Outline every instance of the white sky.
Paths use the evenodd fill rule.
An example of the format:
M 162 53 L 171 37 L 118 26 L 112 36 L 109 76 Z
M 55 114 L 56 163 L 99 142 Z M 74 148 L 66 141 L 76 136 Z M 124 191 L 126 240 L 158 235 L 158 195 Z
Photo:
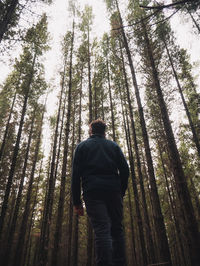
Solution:
M 63 36 L 67 30 L 71 30 L 71 25 L 70 27 L 71 20 L 68 16 L 68 0 L 54 0 L 53 4 L 49 6 L 45 6 L 44 9 L 49 19 L 49 30 L 51 34 L 52 38 L 51 43 L 51 49 L 46 55 L 45 68 L 47 81 L 54 80 L 53 84 L 55 88 L 58 87 L 59 81 L 59 71 L 61 54 L 60 49 L 60 42 Z M 192 25 L 191 18 L 188 23 L 184 23 L 180 19 L 179 12 L 171 19 L 172 27 L 176 32 L 177 40 L 181 47 L 186 48 L 191 56 L 191 62 L 196 62 L 200 60 L 200 53 L 199 36 L 195 36 L 192 32 Z M 106 10 L 106 6 L 103 0 L 78 0 L 82 8 L 83 8 L 85 4 L 91 5 L 93 9 L 93 13 L 95 17 L 93 25 L 93 31 L 94 35 L 98 36 L 102 36 L 104 32 L 109 31 L 109 26 L 108 15 Z M 5 63 L 7 59 L 3 57 L 4 62 L 0 61 L 0 83 L 2 83 L 11 69 L 9 64 Z M 48 100 L 48 114 L 53 114 L 57 100 L 56 95 L 59 89 L 55 89 L 54 93 L 52 93 Z M 17 54 L 19 50 L 13 51 L 12 61 Z M 195 69 L 195 74 L 199 73 L 199 67 Z M 172 1 L 165 1 L 166 3 Z

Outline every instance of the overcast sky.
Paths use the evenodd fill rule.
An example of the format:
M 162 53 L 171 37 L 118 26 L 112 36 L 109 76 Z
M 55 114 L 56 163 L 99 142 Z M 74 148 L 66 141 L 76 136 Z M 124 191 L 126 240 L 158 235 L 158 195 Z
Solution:
M 62 37 L 65 33 L 70 27 L 71 20 L 67 14 L 68 4 L 68 0 L 54 0 L 54 3 L 48 7 L 45 6 L 44 9 L 47 13 L 49 24 L 48 28 L 51 34 L 52 39 L 51 44 L 51 50 L 46 54 L 48 64 L 46 66 L 46 75 L 48 80 L 52 78 L 55 74 L 55 70 L 57 69 L 57 63 L 59 62 L 60 52 L 60 41 Z M 194 62 L 200 59 L 200 38 L 192 33 L 191 24 L 192 26 L 191 20 L 187 23 L 183 23 L 183 18 L 181 21 L 179 13 L 171 18 L 172 26 L 175 31 L 176 31 L 179 44 L 184 48 L 186 48 L 191 56 L 191 61 Z M 105 32 L 109 31 L 109 23 L 105 4 L 103 0 L 78 0 L 82 8 L 86 4 L 91 5 L 93 9 L 93 13 L 95 17 L 94 22 L 93 29 L 93 33 L 98 36 L 100 36 Z M 3 57 L 4 62 L 0 61 L 0 67 L 1 71 L 0 76 L 0 82 L 2 82 L 10 71 L 10 67 Z M 13 50 L 13 60 L 16 55 L 16 51 Z M 165 3 L 168 3 L 172 1 L 166 0 Z
M 55 88 L 54 92 L 49 95 L 47 106 L 48 116 L 54 114 L 57 99 L 56 96 L 58 92 L 59 82 L 59 71 L 61 54 L 60 49 L 60 43 L 63 36 L 67 30 L 71 30 L 71 20 L 68 14 L 68 0 L 54 0 L 53 4 L 47 7 L 46 6 L 37 12 L 41 13 L 43 9 L 47 14 L 49 23 L 48 28 L 52 38 L 51 43 L 51 49 L 46 55 L 45 68 L 47 81 L 55 80 L 53 83 Z M 191 56 L 191 63 L 199 62 L 200 58 L 200 38 L 192 32 L 192 25 L 191 18 L 188 22 L 184 22 L 183 19 L 180 19 L 180 15 L 178 12 L 171 20 L 172 28 L 176 31 L 177 40 L 181 47 L 185 48 Z M 83 9 L 85 4 L 91 5 L 93 9 L 93 13 L 95 17 L 93 25 L 93 34 L 99 37 L 103 35 L 104 32 L 108 32 L 110 27 L 109 26 L 108 16 L 105 4 L 103 0 L 78 0 L 78 1 Z M 0 82 L 1 84 L 11 70 L 11 65 L 18 53 L 18 49 L 14 49 L 11 57 L 3 57 L 3 61 L 0 60 Z M 45 130 L 44 135 L 49 135 L 49 128 L 45 126 Z M 199 66 L 194 69 L 194 73 L 199 75 Z M 48 137 L 47 139 L 45 146 L 49 144 Z M 200 91 L 200 87 L 198 85 L 198 91 Z M 165 1 L 165 3 L 172 2 L 170 1 Z

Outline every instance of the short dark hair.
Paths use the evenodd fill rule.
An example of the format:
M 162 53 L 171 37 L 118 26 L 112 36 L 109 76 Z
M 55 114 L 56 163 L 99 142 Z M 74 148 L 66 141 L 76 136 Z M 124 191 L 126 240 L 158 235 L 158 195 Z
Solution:
M 90 129 L 92 134 L 98 134 L 103 135 L 105 134 L 106 124 L 102 119 L 98 119 L 93 121 L 89 124 Z

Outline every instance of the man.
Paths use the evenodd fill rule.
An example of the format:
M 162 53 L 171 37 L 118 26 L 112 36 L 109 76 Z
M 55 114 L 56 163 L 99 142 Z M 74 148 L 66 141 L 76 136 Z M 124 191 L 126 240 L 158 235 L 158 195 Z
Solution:
M 72 177 L 72 192 L 74 208 L 79 215 L 83 215 L 83 207 L 81 199 L 81 184 L 82 182 L 83 196 L 88 216 L 89 216 L 95 235 L 96 257 L 97 266 L 106 266 L 110 265 L 117 266 L 123 266 L 125 263 L 125 254 L 124 235 L 122 223 L 123 215 L 123 198 L 127 187 L 129 172 L 128 165 L 120 148 L 116 143 L 105 138 L 106 123 L 99 119 L 92 122 L 89 126 L 89 131 L 90 137 L 78 145 L 75 151 L 73 162 Z

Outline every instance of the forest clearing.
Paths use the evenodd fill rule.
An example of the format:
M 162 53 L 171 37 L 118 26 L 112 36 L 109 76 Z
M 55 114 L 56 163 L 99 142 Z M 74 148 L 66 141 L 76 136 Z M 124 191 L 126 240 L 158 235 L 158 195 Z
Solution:
M 88 137 L 88 126 L 91 121 L 99 118 L 105 121 L 107 125 L 106 137 L 118 143 L 126 157 L 130 168 L 129 184 L 124 199 L 124 223 L 127 266 L 200 266 L 200 86 L 199 81 L 200 53 L 200 0 L 171 1 L 135 0 L 70 0 L 66 1 L 50 0 L 2 0 L 0 7 L 0 136 L 0 266 L 95 266 L 95 253 L 94 236 L 87 214 L 80 216 L 74 213 L 71 190 L 72 163 L 75 146 Z

